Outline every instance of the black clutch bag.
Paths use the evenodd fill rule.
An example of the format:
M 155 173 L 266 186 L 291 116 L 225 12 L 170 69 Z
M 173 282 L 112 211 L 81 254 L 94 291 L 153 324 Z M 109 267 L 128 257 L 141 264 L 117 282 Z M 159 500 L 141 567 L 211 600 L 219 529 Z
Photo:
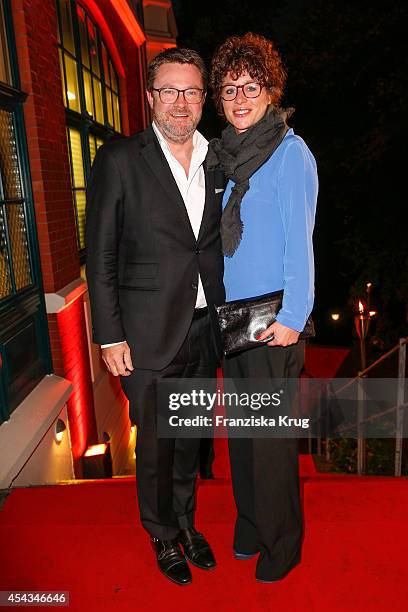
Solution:
M 228 355 L 235 352 L 241 351 L 265 344 L 273 338 L 269 338 L 261 341 L 255 339 L 274 322 L 282 305 L 283 293 L 282 290 L 254 298 L 232 301 L 216 307 L 223 344 L 224 354 Z M 315 335 L 314 325 L 311 317 L 309 317 L 299 339 L 309 338 Z

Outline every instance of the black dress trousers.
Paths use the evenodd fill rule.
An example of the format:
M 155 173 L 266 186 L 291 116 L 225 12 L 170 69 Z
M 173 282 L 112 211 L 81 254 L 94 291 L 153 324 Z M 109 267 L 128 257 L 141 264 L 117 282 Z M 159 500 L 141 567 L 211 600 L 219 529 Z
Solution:
M 141 523 L 151 536 L 161 539 L 173 539 L 178 535 L 180 528 L 186 528 L 194 525 L 195 493 L 195 482 L 198 469 L 200 439 L 166 439 L 157 437 L 156 417 L 157 413 L 156 396 L 156 383 L 163 378 L 215 378 L 218 363 L 211 324 L 209 315 L 196 311 L 186 338 L 178 353 L 169 365 L 161 370 L 135 369 L 130 376 L 121 378 L 122 386 L 129 400 L 131 421 L 137 425 L 136 462 L 136 479 Z
M 279 580 L 295 565 L 300 561 L 302 536 L 302 515 L 300 503 L 298 464 L 298 441 L 294 439 L 283 439 L 229 438 L 229 448 L 233 489 L 237 512 L 233 546 L 235 551 L 248 554 L 260 552 L 256 569 L 256 577 L 262 580 Z M 224 377 L 236 380 L 239 386 L 239 379 L 274 378 L 298 378 L 304 364 L 304 340 L 297 344 L 286 347 L 271 347 L 263 346 L 227 357 L 224 361 Z

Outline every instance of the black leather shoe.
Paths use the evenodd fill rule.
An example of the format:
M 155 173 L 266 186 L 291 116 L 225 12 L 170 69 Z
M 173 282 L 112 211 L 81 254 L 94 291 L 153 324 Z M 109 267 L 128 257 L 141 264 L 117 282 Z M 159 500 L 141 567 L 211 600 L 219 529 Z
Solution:
M 215 568 L 216 562 L 210 547 L 203 534 L 196 531 L 194 527 L 192 527 L 185 529 L 181 529 L 179 539 L 184 549 L 185 556 L 192 564 L 201 569 L 209 570 Z
M 182 552 L 176 540 L 160 540 L 156 538 L 151 538 L 151 544 L 156 553 L 157 561 L 159 569 L 167 578 L 179 585 L 189 585 L 192 581 L 191 572 Z

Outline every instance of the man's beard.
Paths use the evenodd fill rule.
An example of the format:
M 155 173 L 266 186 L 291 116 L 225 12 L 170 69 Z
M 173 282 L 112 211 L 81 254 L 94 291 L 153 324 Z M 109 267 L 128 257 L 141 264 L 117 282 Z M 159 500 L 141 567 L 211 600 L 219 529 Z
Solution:
M 200 117 L 193 117 L 191 113 L 186 109 L 180 109 L 178 110 L 188 115 L 186 118 L 185 122 L 178 124 L 177 121 L 172 118 L 171 113 L 178 112 L 174 109 L 164 112 L 160 112 L 155 109 L 154 112 L 153 117 L 156 124 L 165 137 L 171 141 L 183 144 L 185 142 L 189 140 L 194 133 L 200 119 Z

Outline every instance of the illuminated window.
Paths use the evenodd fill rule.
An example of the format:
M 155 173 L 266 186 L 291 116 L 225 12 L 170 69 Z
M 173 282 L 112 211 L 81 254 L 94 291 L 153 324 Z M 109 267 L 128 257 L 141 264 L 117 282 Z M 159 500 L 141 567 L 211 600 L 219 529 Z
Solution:
M 97 137 L 92 134 L 89 134 L 89 146 L 91 163 L 93 163 L 96 153 L 97 149 L 103 144 L 103 140 Z
M 57 0 L 58 16 L 58 36 L 63 97 L 64 103 L 67 110 L 68 138 L 73 198 L 77 226 L 78 246 L 81 252 L 84 248 L 85 204 L 85 194 L 86 182 L 97 148 L 112 137 L 121 133 L 121 121 L 119 83 L 117 74 L 99 29 L 85 9 L 78 3 L 73 0 Z
M 76 220 L 79 245 L 80 249 L 84 249 L 85 206 L 85 184 L 84 167 L 82 150 L 81 135 L 79 131 L 73 128 L 68 128 L 68 140 L 70 156 L 71 176 L 71 181 L 76 214 Z
M 116 131 L 121 131 L 120 114 L 119 96 L 118 81 L 116 73 L 113 68 L 111 61 L 106 50 L 105 45 L 102 44 L 102 53 L 104 72 L 105 76 L 106 98 L 108 117 L 110 125 L 112 125 Z

